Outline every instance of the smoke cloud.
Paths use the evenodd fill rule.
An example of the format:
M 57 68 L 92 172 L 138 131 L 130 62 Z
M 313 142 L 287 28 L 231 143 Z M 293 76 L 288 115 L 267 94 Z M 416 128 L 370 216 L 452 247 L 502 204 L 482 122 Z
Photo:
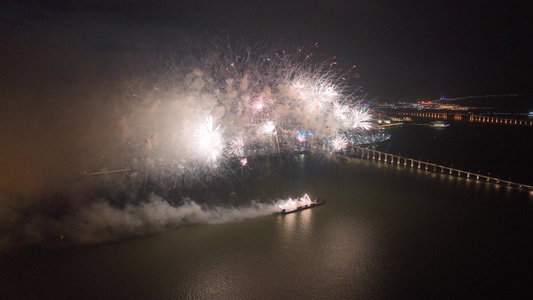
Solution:
M 92 203 L 85 207 L 75 207 L 66 215 L 60 218 L 41 212 L 30 215 L 22 222 L 12 224 L 17 225 L 16 234 L 4 235 L 1 241 L 5 246 L 15 243 L 30 244 L 45 242 L 57 244 L 62 243 L 91 243 L 114 240 L 114 239 L 151 234 L 182 225 L 203 224 L 214 224 L 238 221 L 270 214 L 278 207 L 273 203 L 267 204 L 256 201 L 250 201 L 248 205 L 239 207 L 221 206 L 213 206 L 209 207 L 203 206 L 189 199 L 185 199 L 180 205 L 174 206 L 164 199 L 158 196 L 152 195 L 142 202 L 137 204 L 130 204 L 120 207 L 115 206 L 105 201 L 99 201 Z
M 251 47 L 216 41 L 205 43 L 184 43 L 170 51 L 156 54 L 95 57 L 84 49 L 38 40 L 32 43 L 11 45 L 2 60 L 12 72 L 3 74 L 1 121 L 0 215 L 1 247 L 41 243 L 61 239 L 77 243 L 97 242 L 135 235 L 149 234 L 184 224 L 217 223 L 235 221 L 271 213 L 276 209 L 275 201 L 260 200 L 252 196 L 241 196 L 237 201 L 229 195 L 238 190 L 251 189 L 258 173 L 248 172 L 254 168 L 261 169 L 261 159 L 247 160 L 251 165 L 243 165 L 240 159 L 274 155 L 283 163 L 282 154 L 291 154 L 304 140 L 309 149 L 326 153 L 339 150 L 338 135 L 366 134 L 370 114 L 360 104 L 363 98 L 345 84 L 345 78 L 353 72 L 335 69 L 334 61 L 315 58 L 313 48 Z M 303 140 L 297 140 L 297 132 L 307 132 Z

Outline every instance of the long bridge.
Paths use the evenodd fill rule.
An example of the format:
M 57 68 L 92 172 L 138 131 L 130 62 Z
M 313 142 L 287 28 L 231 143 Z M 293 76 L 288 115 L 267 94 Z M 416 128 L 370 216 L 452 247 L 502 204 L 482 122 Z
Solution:
M 498 123 L 503 124 L 520 125 L 524 125 L 533 126 L 533 120 L 522 120 L 518 119 L 502 118 L 489 116 L 471 115 L 465 115 L 467 116 L 469 121 L 476 122 Z
M 444 112 L 400 112 L 397 114 L 407 116 L 421 117 L 430 118 L 443 119 L 447 119 L 448 117 L 448 113 Z
M 533 126 L 533 120 L 529 119 L 521 119 L 503 118 L 491 116 L 487 116 L 467 114 L 463 114 L 443 112 L 399 112 L 398 115 L 408 116 L 430 118 L 443 119 L 447 119 L 449 116 L 449 114 L 452 114 L 455 120 L 467 120 L 472 122 L 495 123 L 499 124 L 518 125 Z
M 476 180 L 481 180 L 490 183 L 510 186 L 533 191 L 533 186 L 493 177 L 459 169 L 414 159 L 384 152 L 356 146 L 352 146 L 355 152 L 355 157 L 392 164 L 392 165 L 403 166 L 424 170 L 446 174 L 448 175 Z

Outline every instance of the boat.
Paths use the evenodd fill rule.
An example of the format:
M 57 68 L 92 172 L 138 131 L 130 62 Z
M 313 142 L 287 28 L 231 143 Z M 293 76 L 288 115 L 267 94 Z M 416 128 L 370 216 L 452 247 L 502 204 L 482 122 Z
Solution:
M 430 127 L 439 128 L 444 128 L 450 126 L 450 124 L 446 122 L 442 121 L 432 121 L 434 122 L 430 122 L 429 125 Z
M 302 196 L 303 201 L 298 201 L 300 200 L 295 201 L 289 198 L 289 202 L 291 202 L 292 203 L 285 206 L 281 206 L 281 204 L 278 208 L 278 211 L 273 213 L 275 215 L 283 215 L 304 210 L 308 209 L 324 204 L 327 200 L 323 198 L 318 198 L 313 201 L 310 200 L 308 195 L 306 194 L 303 198 Z M 300 202 L 302 203 L 297 203 Z

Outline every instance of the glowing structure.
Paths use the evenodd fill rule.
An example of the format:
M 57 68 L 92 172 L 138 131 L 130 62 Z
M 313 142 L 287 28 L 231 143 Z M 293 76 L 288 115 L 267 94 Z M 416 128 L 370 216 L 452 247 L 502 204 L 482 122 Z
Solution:
M 298 206 L 307 205 L 311 204 L 312 202 L 307 193 L 303 197 L 299 197 L 293 200 L 290 196 L 287 201 L 286 199 L 285 201 L 281 200 L 278 204 L 278 209 L 281 210 L 283 209 L 288 210 L 293 210 L 297 208 Z
M 324 204 L 326 200 L 322 198 L 317 198 L 315 201 L 311 200 L 307 193 L 302 197 L 298 198 L 294 200 L 290 198 L 286 201 L 279 201 L 277 211 L 272 214 L 279 215 L 283 215 L 307 209 Z

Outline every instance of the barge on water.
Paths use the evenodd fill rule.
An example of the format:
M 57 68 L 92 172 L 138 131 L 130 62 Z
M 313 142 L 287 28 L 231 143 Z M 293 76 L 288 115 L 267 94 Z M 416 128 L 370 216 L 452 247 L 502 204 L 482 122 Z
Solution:
M 281 206 L 278 207 L 279 211 L 272 213 L 275 215 L 283 215 L 303 210 L 318 206 L 324 204 L 327 200 L 323 198 L 318 198 L 313 201 L 310 201 L 306 202 L 301 205 L 296 205 L 289 207 L 286 208 Z

